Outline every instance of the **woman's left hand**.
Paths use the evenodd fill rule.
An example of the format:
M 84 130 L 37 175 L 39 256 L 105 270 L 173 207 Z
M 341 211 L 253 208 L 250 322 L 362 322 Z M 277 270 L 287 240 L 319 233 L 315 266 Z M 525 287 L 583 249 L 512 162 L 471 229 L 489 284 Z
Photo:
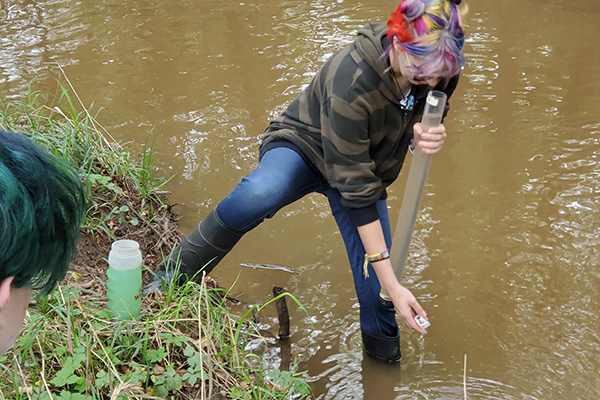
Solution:
M 430 128 L 428 131 L 424 132 L 424 126 L 420 123 L 416 123 L 413 128 L 414 134 L 414 140 L 421 151 L 426 154 L 434 154 L 441 150 L 446 136 L 446 127 L 442 124 L 434 128 Z
M 403 320 L 407 326 L 422 334 L 428 333 L 425 329 L 418 326 L 414 318 L 417 314 L 427 320 L 427 315 L 414 296 L 408 289 L 398 283 L 393 285 L 393 289 L 388 292 L 388 294 L 392 300 L 396 312 Z

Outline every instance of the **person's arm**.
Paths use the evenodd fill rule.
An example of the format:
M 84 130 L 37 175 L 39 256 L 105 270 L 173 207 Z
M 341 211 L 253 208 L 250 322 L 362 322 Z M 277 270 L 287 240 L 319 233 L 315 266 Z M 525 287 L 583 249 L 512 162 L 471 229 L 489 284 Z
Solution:
M 421 333 L 426 333 L 426 331 L 418 326 L 413 318 L 418 314 L 427 319 L 426 313 L 409 290 L 400 284 L 393 270 L 390 259 L 383 260 L 371 263 L 376 273 L 381 285 L 386 291 L 392 300 L 397 313 L 402 317 L 406 325 Z M 379 219 L 357 227 L 362 242 L 367 254 L 371 255 L 380 253 L 386 250 L 386 246 L 384 236 Z M 414 127 L 415 141 L 421 150 L 428 154 L 433 154 L 438 152 L 442 147 L 446 136 L 445 127 L 442 125 L 431 129 L 427 132 L 423 132 L 423 126 L 418 122 Z
M 389 258 L 383 260 L 371 263 L 374 270 L 381 285 L 386 291 L 392 300 L 397 313 L 404 321 L 406 325 L 420 333 L 428 333 L 423 329 L 416 324 L 414 318 L 417 314 L 427 319 L 427 314 L 419 304 L 416 299 L 408 289 L 401 285 L 395 275 Z M 367 254 L 377 254 L 386 250 L 386 245 L 380 221 L 377 220 L 367 224 L 357 227 L 358 231 Z

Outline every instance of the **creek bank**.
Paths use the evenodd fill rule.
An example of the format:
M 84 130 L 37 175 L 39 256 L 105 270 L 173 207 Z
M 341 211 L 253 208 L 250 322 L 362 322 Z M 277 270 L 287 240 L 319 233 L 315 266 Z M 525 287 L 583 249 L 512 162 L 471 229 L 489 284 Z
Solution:
M 0 128 L 26 135 L 69 163 L 79 174 L 85 187 L 88 207 L 75 258 L 64 282 L 52 293 L 36 300 L 30 306 L 23 330 L 10 354 L 0 358 L 0 398 L 20 399 L 25 392 L 29 398 L 52 399 L 121 399 L 170 398 L 277 399 L 304 398 L 310 395 L 310 389 L 299 373 L 266 368 L 260 363 L 249 363 L 261 358 L 243 351 L 246 343 L 263 338 L 250 319 L 257 306 L 241 317 L 231 314 L 223 291 L 210 279 L 147 296 L 142 303 L 142 317 L 132 321 L 117 321 L 111 318 L 106 306 L 106 262 L 112 241 L 119 239 L 130 239 L 139 242 L 145 267 L 143 279 L 146 283 L 150 274 L 183 236 L 178 228 L 176 215 L 160 180 L 152 176 L 152 149 L 145 146 L 137 157 L 120 147 L 82 104 L 76 105 L 68 96 L 69 90 L 62 87 L 58 98 L 37 93 L 29 94 L 27 102 L 6 102 L 0 99 Z M 61 100 L 68 107 L 60 108 Z

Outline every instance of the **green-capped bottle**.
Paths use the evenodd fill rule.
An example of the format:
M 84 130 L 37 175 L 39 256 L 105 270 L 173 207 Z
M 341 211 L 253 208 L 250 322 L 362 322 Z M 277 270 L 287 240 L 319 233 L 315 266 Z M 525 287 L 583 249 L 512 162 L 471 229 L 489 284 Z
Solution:
M 140 313 L 142 277 L 141 269 L 142 263 L 142 256 L 137 242 L 132 240 L 118 240 L 112 244 L 108 259 L 109 267 L 107 271 L 107 287 L 108 307 L 114 317 L 121 319 L 130 319 L 138 317 Z

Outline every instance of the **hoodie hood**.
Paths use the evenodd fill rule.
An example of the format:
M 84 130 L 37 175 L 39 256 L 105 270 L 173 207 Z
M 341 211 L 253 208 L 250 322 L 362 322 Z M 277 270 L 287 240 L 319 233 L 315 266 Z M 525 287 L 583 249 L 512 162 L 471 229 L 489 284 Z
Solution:
M 389 57 L 383 54 L 386 52 L 382 45 L 382 40 L 387 34 L 387 27 L 385 23 L 376 24 L 370 23 L 362 27 L 358 32 L 358 36 L 355 45 L 358 52 L 365 61 L 381 78 L 382 84 L 380 88 L 385 96 L 390 100 L 395 102 L 403 97 L 392 77 L 389 62 Z
M 389 64 L 387 61 L 387 56 L 383 56 L 384 52 L 382 41 L 387 34 L 387 29 L 386 24 L 382 23 L 378 24 L 369 23 L 360 29 L 357 34 L 356 47 L 360 54 L 371 67 L 381 75 L 387 74 L 385 71 L 389 68 Z

